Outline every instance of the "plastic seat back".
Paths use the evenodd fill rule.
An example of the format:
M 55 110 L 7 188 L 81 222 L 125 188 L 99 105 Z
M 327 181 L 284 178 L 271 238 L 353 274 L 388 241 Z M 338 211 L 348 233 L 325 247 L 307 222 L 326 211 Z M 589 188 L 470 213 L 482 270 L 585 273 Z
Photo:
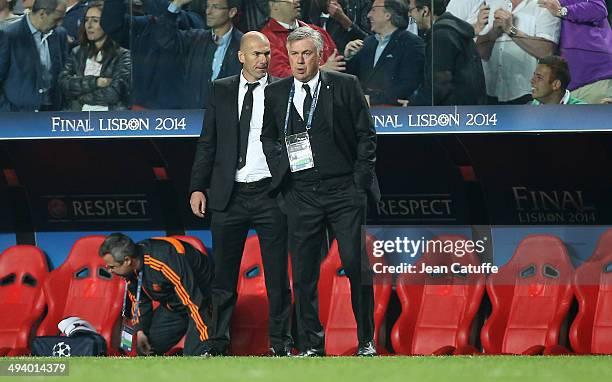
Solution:
M 536 346 L 545 347 L 558 345 L 560 328 L 565 318 L 573 298 L 572 283 L 574 272 L 564 244 L 559 238 L 553 235 L 528 235 L 519 244 L 509 262 L 500 268 L 498 273 L 490 276 L 487 281 L 487 292 L 491 301 L 492 311 L 481 332 L 481 342 L 486 353 L 501 354 L 521 354 Z
M 116 349 L 111 339 L 115 326 L 120 324 L 120 318 L 125 282 L 107 270 L 104 262 L 98 254 L 99 248 L 106 236 L 94 235 L 80 238 L 74 244 L 68 257 L 62 265 L 50 273 L 43 287 L 48 309 L 48 313 L 37 332 L 37 336 L 48 335 L 54 335 L 58 333 L 57 324 L 64 318 L 70 316 L 77 316 L 90 322 L 105 339 L 109 349 Z
M 48 274 L 48 269 L 45 254 L 38 247 L 27 245 L 16 245 L 8 248 L 0 255 L 0 311 L 5 313 L 0 315 L 0 349 L 5 349 L 4 354 L 10 356 L 21 355 L 29 353 L 30 338 L 33 326 L 39 319 L 44 312 L 45 304 L 42 289 L 43 284 Z
M 392 330 L 391 337 L 395 353 L 409 355 L 428 355 L 433 354 L 446 347 L 459 348 L 469 346 L 471 330 L 474 318 L 479 308 L 485 290 L 485 275 L 479 273 L 453 272 L 452 264 L 456 262 L 459 266 L 480 265 L 480 261 L 473 251 L 460 250 L 453 253 L 444 252 L 441 246 L 433 246 L 415 264 L 416 273 L 404 273 L 398 278 L 396 289 L 402 307 L 402 311 Z M 468 238 L 458 235 L 446 235 L 433 238 L 429 243 L 450 243 L 465 242 Z M 422 272 L 424 266 L 432 267 Z M 454 243 L 452 248 L 459 248 Z
M 590 259 L 577 269 L 574 280 L 574 290 L 579 306 L 579 311 L 570 329 L 570 342 L 573 350 L 580 354 L 612 354 L 612 253 L 608 252 L 607 257 L 598 256 L 594 259 Z
M 357 326 L 352 309 L 349 278 L 345 275 L 340 258 L 337 241 L 334 240 L 328 254 L 321 264 L 318 287 L 319 297 L 319 318 L 325 330 L 325 350 L 327 355 L 352 355 L 357 351 L 358 342 L 356 330 Z M 384 320 L 392 288 L 390 280 L 376 279 L 374 286 L 374 321 L 375 327 L 374 340 L 377 344 L 379 337 L 378 332 Z M 372 257 L 373 237 L 367 235 L 366 242 L 366 248 L 371 264 L 375 262 L 382 262 L 382 258 L 376 258 Z

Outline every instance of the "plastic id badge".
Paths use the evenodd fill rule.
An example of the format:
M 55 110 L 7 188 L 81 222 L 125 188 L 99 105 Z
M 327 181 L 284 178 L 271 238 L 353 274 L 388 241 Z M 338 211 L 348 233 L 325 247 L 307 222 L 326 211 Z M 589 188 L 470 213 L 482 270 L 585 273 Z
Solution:
M 122 326 L 121 337 L 120 348 L 128 353 L 132 351 L 133 338 L 135 331 L 133 326 L 129 324 L 129 320 L 124 318 Z
M 290 135 L 285 138 L 291 173 L 313 168 L 314 166 L 314 159 L 307 131 L 302 133 Z

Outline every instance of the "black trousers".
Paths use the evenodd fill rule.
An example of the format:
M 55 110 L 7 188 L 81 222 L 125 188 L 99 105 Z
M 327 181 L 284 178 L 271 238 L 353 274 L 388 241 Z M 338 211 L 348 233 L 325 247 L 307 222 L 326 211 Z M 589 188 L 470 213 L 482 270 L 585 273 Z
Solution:
M 357 324 L 357 334 L 360 344 L 373 339 L 374 328 L 373 309 L 374 303 L 372 282 L 368 272 L 362 269 L 362 265 L 367 268 L 368 262 L 361 230 L 366 218 L 367 197 L 365 191 L 359 190 L 353 183 L 352 176 L 338 178 L 314 182 L 293 182 L 285 194 L 291 249 L 299 346 L 300 350 L 313 348 L 324 349 L 324 332 L 318 316 L 318 297 L 317 284 L 319 279 L 321 258 L 320 253 L 327 224 L 331 225 L 337 239 L 341 261 L 350 282 L 352 308 Z
M 230 324 L 234 307 L 237 299 L 237 285 L 244 246 L 249 229 L 253 227 L 258 234 L 264 269 L 265 281 L 269 303 L 269 333 L 270 345 L 276 349 L 292 343 L 290 322 L 291 308 L 291 292 L 288 278 L 287 217 L 282 213 L 276 200 L 268 196 L 269 178 L 255 183 L 236 183 L 228 208 L 224 212 L 212 211 L 211 226 L 215 267 L 215 276 L 212 286 L 212 300 L 213 306 L 209 345 L 219 351 L 226 351 L 230 341 Z
M 189 319 L 189 314 L 186 309 L 179 311 L 172 311 L 161 304 L 153 313 L 151 325 L 149 329 L 148 338 L 155 355 L 163 355 L 179 342 L 184 335 L 186 335 L 185 344 L 183 354 L 189 356 L 197 356 L 202 354 L 205 350 L 205 341 L 200 341 L 200 335 L 194 322 Z M 198 309 L 202 318 L 207 325 L 210 321 L 209 300 Z

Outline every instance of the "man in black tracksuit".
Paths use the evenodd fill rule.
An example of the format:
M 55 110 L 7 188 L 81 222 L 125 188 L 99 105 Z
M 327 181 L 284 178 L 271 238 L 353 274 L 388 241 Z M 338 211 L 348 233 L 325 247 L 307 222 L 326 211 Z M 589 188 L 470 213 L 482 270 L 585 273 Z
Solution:
M 202 345 L 208 338 L 208 322 L 210 299 L 210 288 L 213 276 L 212 267 L 207 257 L 189 244 L 170 237 L 151 238 L 135 244 L 130 238 L 120 233 L 114 233 L 107 237 L 99 252 L 111 272 L 125 278 L 128 286 L 127 298 L 130 314 L 137 338 L 137 350 L 140 355 L 163 355 L 186 334 L 184 355 L 199 355 L 203 353 Z M 138 286 L 140 276 L 142 279 L 139 302 L 138 302 Z M 158 302 L 159 306 L 153 311 L 152 301 Z
M 426 57 L 425 76 L 423 84 L 411 100 L 411 104 L 420 105 L 475 105 L 486 104 L 487 99 L 485 79 L 480 56 L 473 40 L 475 36 L 473 26 L 445 11 L 448 0 L 410 0 L 410 16 L 415 19 L 420 32 L 424 32 L 427 43 L 426 48 Z

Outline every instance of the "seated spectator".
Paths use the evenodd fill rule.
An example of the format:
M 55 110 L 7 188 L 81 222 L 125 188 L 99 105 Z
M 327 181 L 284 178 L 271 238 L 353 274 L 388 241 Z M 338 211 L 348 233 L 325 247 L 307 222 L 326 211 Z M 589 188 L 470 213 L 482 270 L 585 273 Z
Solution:
M 66 31 L 69 39 L 69 43 L 73 46 L 75 46 L 71 44 L 77 44 L 78 42 L 80 27 L 84 17 L 87 7 L 87 0 L 67 0 L 67 9 L 66 14 L 63 21 L 62 26 Z
M 537 60 L 555 53 L 559 38 L 560 20 L 538 5 L 537 1 L 525 0 L 487 0 L 491 10 L 487 25 L 476 41 L 482 58 L 490 104 L 525 104 L 531 100 L 531 89 L 530 80 L 537 64 Z
M 400 99 L 408 99 L 423 81 L 423 72 L 425 61 L 425 45 L 422 39 L 406 30 L 408 22 L 405 16 L 409 10 L 403 0 L 375 0 L 368 15 L 374 35 L 367 37 L 364 41 L 356 40 L 347 44 L 344 54 L 347 59 L 347 72 L 358 77 L 365 94 L 369 97 L 370 105 L 397 105 Z
M 124 48 L 130 50 L 133 70 L 131 99 L 132 109 L 179 109 L 183 107 L 183 100 L 179 96 L 182 85 L 182 75 L 177 69 L 180 65 L 180 58 L 160 53 L 155 46 L 155 42 L 152 36 L 152 27 L 159 21 L 155 15 L 132 16 L 128 4 L 123 0 L 106 0 L 101 19 L 101 25 L 106 34 Z M 201 16 L 193 12 L 181 11 L 177 17 L 177 22 L 180 29 L 203 28 Z
M 318 26 L 327 31 L 334 41 L 339 52 L 343 52 L 345 47 L 348 42 L 358 39 L 362 40 L 372 33 L 367 15 L 371 7 L 372 0 L 310 0 L 307 22 Z
M 411 17 L 415 19 L 420 31 L 426 34 L 426 62 L 424 84 L 419 91 L 417 96 L 412 104 L 431 105 L 433 100 L 433 105 L 475 105 L 486 104 L 487 99 L 484 75 L 480 57 L 474 41 L 474 29 L 470 24 L 456 17 L 446 10 L 445 6 L 446 0 L 410 0 Z
M 122 109 L 126 109 L 128 104 L 128 97 L 131 80 L 131 65 L 129 51 L 121 47 L 106 35 L 100 25 L 103 3 L 96 1 L 88 4 L 83 24 L 81 24 L 79 35 L 79 45 L 73 51 L 67 62 L 65 69 L 60 73 L 59 83 L 66 97 L 71 103 L 69 110 L 96 111 L 104 111 Z
M 269 74 L 276 77 L 287 77 L 291 76 L 288 53 L 286 45 L 288 36 L 292 30 L 302 26 L 308 26 L 318 31 L 322 36 L 324 40 L 324 48 L 321 61 L 325 63 L 320 68 L 326 70 L 345 71 L 345 66 L 344 57 L 338 53 L 336 45 L 330 35 L 324 30 L 314 25 L 305 23 L 297 19 L 300 12 L 300 0 L 269 0 L 270 12 L 270 19 L 266 25 L 260 30 L 269 39 L 271 48 L 271 59 L 269 67 Z
M 0 30 L 4 29 L 11 23 L 15 21 L 20 19 L 21 16 L 13 14 L 15 4 L 15 0 L 0 0 Z
M 475 35 L 479 35 L 487 24 L 489 18 L 490 8 L 485 0 L 449 0 L 446 10 L 456 17 L 472 25 Z
M 0 111 L 42 111 L 61 110 L 63 99 L 57 81 L 59 74 L 65 63 L 68 52 L 67 38 L 62 28 L 55 29 L 63 17 L 66 9 L 66 0 L 35 0 L 32 11 L 20 20 L 9 25 L 0 35 Z
M 531 80 L 533 100 L 532 105 L 551 105 L 586 104 L 583 100 L 573 97 L 567 89 L 571 78 L 569 67 L 567 62 L 561 57 L 552 55 L 539 60 L 538 64 Z
M 560 54 L 567 62 L 570 69 L 572 80 L 568 88 L 574 97 L 579 98 L 589 103 L 598 103 L 602 98 L 612 96 L 612 30 L 607 19 L 607 12 L 604 0 L 539 0 L 540 6 L 546 8 L 552 16 L 561 18 Z
M 243 33 L 233 26 L 233 20 L 239 9 L 239 0 L 208 0 L 206 7 L 206 23 L 212 29 L 206 30 L 197 29 L 187 30 L 180 30 L 177 21 L 178 11 L 192 0 L 174 0 L 154 27 L 152 36 L 155 50 L 166 56 L 181 57 L 180 65 L 173 70 L 180 72 L 183 83 L 179 93 L 182 100 L 181 109 L 202 109 L 206 107 L 212 82 L 216 79 L 239 74 L 241 70 L 238 54 Z

